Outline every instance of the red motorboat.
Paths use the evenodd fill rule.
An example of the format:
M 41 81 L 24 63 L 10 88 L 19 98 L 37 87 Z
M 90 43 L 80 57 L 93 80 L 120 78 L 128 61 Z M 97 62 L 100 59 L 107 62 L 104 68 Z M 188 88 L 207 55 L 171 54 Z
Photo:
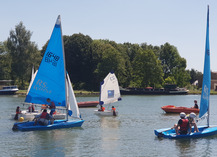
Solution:
M 183 112 L 187 113 L 187 114 L 192 112 L 197 113 L 199 113 L 199 109 L 193 108 L 181 107 L 177 107 L 172 105 L 169 105 L 161 107 L 166 113 L 179 113 Z
M 79 108 L 86 107 L 96 107 L 99 103 L 99 101 L 88 101 L 84 102 L 79 102 L 77 103 Z

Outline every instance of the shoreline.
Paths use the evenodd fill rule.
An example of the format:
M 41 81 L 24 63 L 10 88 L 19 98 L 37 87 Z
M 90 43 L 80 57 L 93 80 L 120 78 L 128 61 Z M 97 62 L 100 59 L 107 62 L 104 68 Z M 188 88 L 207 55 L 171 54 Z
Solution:
M 75 96 L 99 96 L 100 94 L 100 92 L 86 91 L 77 91 L 75 90 L 74 92 Z M 201 91 L 190 91 L 185 95 L 201 95 Z M 26 90 L 21 90 L 17 92 L 14 94 L 16 95 L 26 96 Z M 217 95 L 217 91 L 212 91 L 214 90 L 210 91 L 210 95 Z

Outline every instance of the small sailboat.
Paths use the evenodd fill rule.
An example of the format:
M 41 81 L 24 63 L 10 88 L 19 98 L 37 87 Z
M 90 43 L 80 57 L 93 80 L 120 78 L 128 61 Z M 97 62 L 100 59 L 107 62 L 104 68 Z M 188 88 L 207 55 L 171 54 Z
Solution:
M 210 93 L 211 81 L 210 62 L 210 56 L 209 37 L 209 7 L 208 5 L 207 18 L 207 25 L 206 38 L 205 57 L 204 66 L 203 81 L 201 97 L 200 106 L 199 118 L 202 119 L 208 118 L 207 119 L 207 125 L 205 126 L 198 126 L 199 132 L 194 132 L 194 129 L 192 129 L 192 132 L 188 134 L 184 135 L 176 135 L 176 133 L 174 129 L 167 128 L 163 129 L 154 130 L 155 134 L 157 137 L 161 137 L 173 139 L 186 138 L 197 138 L 209 136 L 217 134 L 217 126 L 210 126 L 209 123 L 209 119 L 210 115 L 209 108 L 210 103 L 209 101 Z
M 43 108 L 47 108 L 43 106 L 38 110 L 34 108 L 38 107 L 32 103 L 28 103 L 24 102 L 23 105 L 24 106 L 28 106 L 28 109 L 23 109 L 19 115 L 18 113 L 18 118 L 19 120 L 22 116 L 24 120 L 29 120 L 29 121 L 33 120 L 36 116 L 42 113 L 43 109 Z M 37 69 L 34 73 L 34 65 L 32 68 L 32 71 L 30 83 L 27 91 L 27 96 L 28 94 L 30 89 L 37 73 L 38 71 Z M 66 118 L 66 114 L 65 113 L 57 112 L 57 111 L 53 114 L 53 118 L 57 120 L 61 119 L 65 119 Z M 13 120 L 16 114 L 14 113 L 13 114 L 12 112 L 11 117 Z M 50 110 L 48 110 L 48 113 L 50 113 Z
M 100 93 L 99 104 L 102 108 L 103 105 L 107 105 L 121 100 L 120 93 L 120 91 L 118 81 L 114 73 L 115 72 L 110 72 L 101 83 L 100 85 L 101 85 Z M 115 111 L 115 112 L 111 109 L 112 110 L 107 109 L 103 111 L 99 110 L 95 110 L 94 113 L 98 115 L 107 116 L 116 116 L 118 115 L 118 111 Z
M 25 131 L 44 130 L 58 129 L 62 128 L 81 127 L 84 121 L 79 117 L 81 117 L 79 111 L 72 87 L 70 79 L 66 71 L 65 64 L 65 57 L 63 41 L 62 37 L 61 22 L 60 16 L 59 15 L 56 22 L 50 39 L 46 50 L 38 70 L 33 81 L 25 100 L 26 103 L 31 103 L 39 105 L 49 104 L 45 101 L 49 98 L 55 103 L 56 107 L 60 109 L 65 110 L 67 114 L 66 119 L 62 120 L 55 120 L 51 126 L 50 122 L 47 126 L 35 125 L 33 121 L 31 122 L 15 123 L 12 129 L 15 130 Z M 69 120 L 69 116 L 74 118 Z

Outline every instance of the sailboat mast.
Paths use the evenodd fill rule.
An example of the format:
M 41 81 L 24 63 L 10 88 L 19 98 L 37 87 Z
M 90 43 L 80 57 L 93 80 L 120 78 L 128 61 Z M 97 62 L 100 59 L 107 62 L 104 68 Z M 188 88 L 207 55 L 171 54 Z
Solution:
M 209 38 L 209 6 L 208 4 L 207 18 L 207 25 L 206 40 L 206 53 L 209 53 L 209 57 L 210 57 L 210 53 Z M 207 125 L 209 128 L 209 124 L 210 110 L 210 101 L 208 101 L 208 112 L 207 110 L 208 114 L 207 121 Z M 209 81 L 211 82 L 211 72 L 209 70 L 209 75 L 210 75 L 209 79 L 210 79 Z M 210 85 L 209 90 L 211 87 L 211 83 Z M 209 96 L 210 94 L 210 90 L 209 91 Z M 210 61 L 210 58 L 209 59 Z M 210 65 L 210 62 L 209 63 Z M 209 68 L 210 70 L 210 67 Z
M 57 20 L 59 20 L 60 24 L 61 35 L 62 47 L 63 56 L 64 68 L 64 80 L 66 80 L 66 70 L 65 57 L 64 45 L 63 41 L 62 32 L 62 28 L 60 15 L 59 15 Z M 65 82 L 65 94 L 66 92 L 65 97 L 65 99 L 66 103 L 65 101 L 66 105 L 66 115 L 67 115 L 66 119 L 68 122 L 68 100 L 67 96 L 68 94 L 66 81 Z

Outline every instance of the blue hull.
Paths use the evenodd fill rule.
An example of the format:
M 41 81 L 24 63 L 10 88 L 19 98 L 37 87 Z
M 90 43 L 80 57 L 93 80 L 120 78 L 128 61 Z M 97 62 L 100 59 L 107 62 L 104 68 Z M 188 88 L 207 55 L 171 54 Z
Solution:
M 50 125 L 50 124 L 46 126 L 38 125 L 34 125 L 34 122 L 33 121 L 29 122 L 17 123 L 15 123 L 12 129 L 15 131 L 15 130 L 22 131 L 28 131 L 45 130 L 49 130 L 65 128 L 77 127 L 81 127 L 82 123 L 83 125 L 84 120 L 75 120 L 71 121 L 61 120 L 56 120 L 55 119 L 54 124 Z
M 204 126 L 200 126 L 198 127 L 199 131 L 199 132 L 194 133 L 193 131 L 192 133 L 185 135 L 176 135 L 175 131 L 173 128 L 172 130 L 169 128 L 154 130 L 156 136 L 159 137 L 167 138 L 172 139 L 182 139 L 187 138 L 185 139 L 190 138 L 199 138 L 208 136 L 217 135 L 217 126 L 212 126 L 208 127 Z

